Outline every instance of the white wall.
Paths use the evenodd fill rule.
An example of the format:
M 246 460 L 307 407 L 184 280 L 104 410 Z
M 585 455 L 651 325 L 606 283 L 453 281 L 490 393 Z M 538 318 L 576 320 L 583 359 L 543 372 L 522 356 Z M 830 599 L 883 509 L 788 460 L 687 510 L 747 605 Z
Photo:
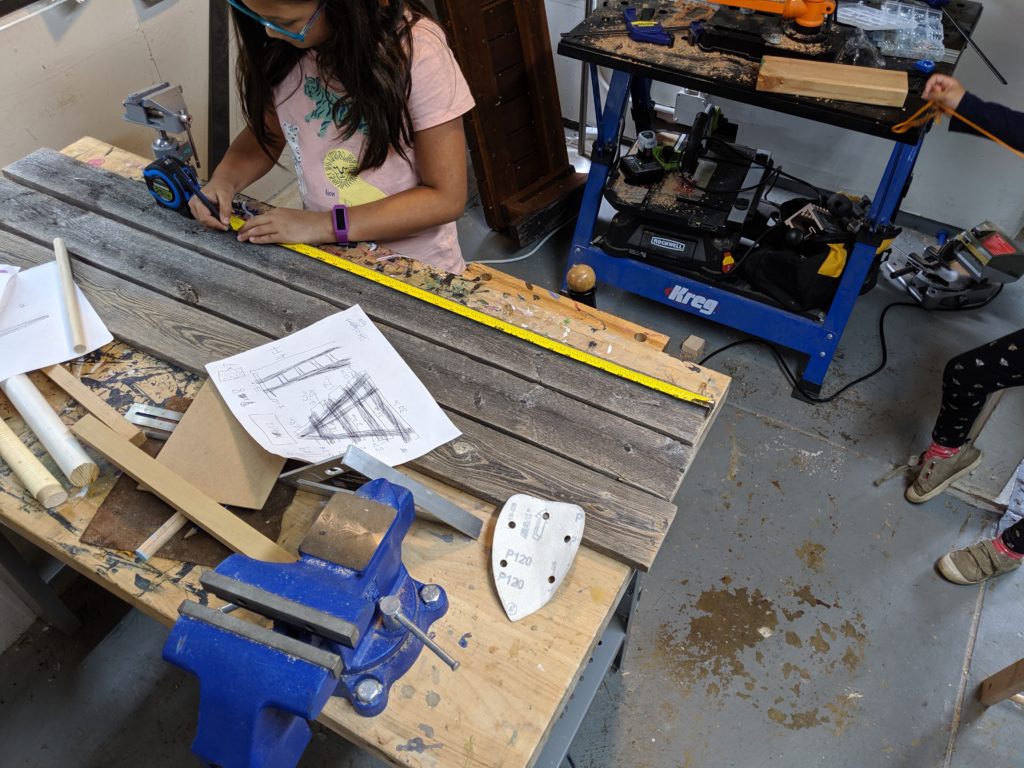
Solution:
M 927 137 L 915 171 L 915 178 L 902 210 L 965 228 L 989 218 L 1014 234 L 1024 223 L 1024 162 L 993 143 L 970 136 L 949 133 L 945 123 Z M 892 147 L 890 142 L 775 112 L 718 99 L 728 118 L 740 125 L 739 142 L 770 150 L 785 169 L 820 186 L 873 196 Z M 1011 83 L 1002 87 L 974 51 L 964 53 L 955 73 L 967 87 L 985 99 L 998 101 L 1024 112 L 1024 56 L 1020 55 L 1019 33 L 1024 27 L 1024 4 L 1019 0 L 983 0 L 984 10 L 974 39 Z M 580 62 L 554 55 L 563 115 L 575 121 L 578 113 Z M 545 0 L 554 51 L 560 35 L 582 21 L 584 0 Z M 672 105 L 676 88 L 655 85 L 655 100 Z
M 8 163 L 42 146 L 60 149 L 84 135 L 91 135 L 148 157 L 154 130 L 122 121 L 122 100 L 130 93 L 164 80 L 183 85 L 185 100 L 195 118 L 195 137 L 201 156 L 205 156 L 207 97 L 207 20 L 209 0 L 87 0 L 81 5 L 70 1 L 0 32 L 0 112 L 5 118 L 0 136 L 0 163 Z
M 42 147 L 60 149 L 87 134 L 148 157 L 154 130 L 122 121 L 122 101 L 127 94 L 164 80 L 183 86 L 187 104 L 194 115 L 197 129 L 194 133 L 201 157 L 206 153 L 208 1 L 212 0 L 87 0 L 81 5 L 69 2 L 0 32 L 0 167 Z M 0 651 L 13 641 L 35 618 L 0 581 Z

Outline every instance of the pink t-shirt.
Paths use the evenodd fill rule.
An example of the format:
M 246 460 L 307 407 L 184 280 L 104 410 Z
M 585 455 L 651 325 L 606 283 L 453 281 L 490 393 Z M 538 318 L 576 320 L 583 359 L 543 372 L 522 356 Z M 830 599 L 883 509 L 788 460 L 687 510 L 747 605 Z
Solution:
M 389 196 L 420 185 L 414 147 L 406 148 L 407 160 L 391 148 L 383 165 L 354 175 L 364 143 L 364 130 L 358 130 L 346 141 L 341 140 L 339 131 L 333 121 L 333 106 L 345 96 L 339 84 L 333 83 L 327 88 L 317 74 L 315 53 L 310 50 L 275 90 L 275 101 L 279 121 L 292 153 L 304 207 L 309 210 L 326 211 L 338 204 L 356 206 Z M 421 131 L 447 122 L 467 112 L 475 105 L 468 86 L 439 26 L 428 19 L 420 19 L 412 29 L 411 91 L 408 104 L 414 131 Z M 461 273 L 465 267 L 457 237 L 456 223 L 452 222 L 425 230 L 413 236 L 380 243 L 398 254 L 419 260 L 444 271 Z

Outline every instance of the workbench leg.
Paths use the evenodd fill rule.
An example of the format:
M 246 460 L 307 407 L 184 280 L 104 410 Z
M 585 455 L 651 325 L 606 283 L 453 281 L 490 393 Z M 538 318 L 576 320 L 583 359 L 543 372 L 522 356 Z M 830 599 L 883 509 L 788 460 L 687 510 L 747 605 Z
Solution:
M 81 625 L 75 616 L 59 598 L 53 590 L 24 559 L 8 538 L 10 534 L 6 531 L 0 531 L 0 577 L 24 603 L 28 606 L 42 619 L 65 634 L 73 634 Z
M 626 663 L 630 642 L 631 623 L 636 614 L 643 589 L 643 574 L 635 570 L 628 587 L 616 610 L 616 614 L 622 619 L 625 631 L 625 635 L 620 648 L 612 664 L 612 668 L 617 671 Z
M 869 271 L 875 259 L 879 240 L 870 236 L 856 243 L 843 272 L 838 289 L 823 323 L 823 336 L 821 348 L 817 353 L 811 353 L 797 389 L 814 394 L 818 393 Z M 869 215 L 872 232 L 877 233 L 888 226 L 898 211 L 906 192 L 923 139 L 924 134 L 917 144 L 896 143 L 893 149 L 872 203 Z M 797 390 L 793 395 L 800 397 Z
M 592 71 L 591 79 L 594 84 L 594 99 L 597 128 L 597 138 L 593 145 L 591 153 L 591 167 L 584 189 L 580 212 L 569 253 L 567 269 L 579 263 L 587 263 L 594 268 L 600 280 L 601 270 L 586 258 L 588 249 L 592 240 L 610 168 L 618 153 L 618 141 L 619 121 L 626 107 L 632 80 L 631 76 L 622 72 L 613 72 L 605 104 L 602 109 L 596 71 Z M 567 284 L 563 276 L 562 290 L 567 290 Z

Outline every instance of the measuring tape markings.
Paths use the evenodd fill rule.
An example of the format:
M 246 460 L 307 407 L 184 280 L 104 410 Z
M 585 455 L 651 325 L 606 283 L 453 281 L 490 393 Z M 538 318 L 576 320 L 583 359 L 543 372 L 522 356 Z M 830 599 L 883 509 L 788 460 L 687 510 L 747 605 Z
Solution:
M 285 248 L 349 272 L 489 327 L 566 357 L 675 398 L 711 410 L 715 404 L 714 398 L 696 393 L 618 364 L 504 321 L 454 301 L 401 281 L 315 247 L 303 244 L 283 244 Z M 238 217 L 232 217 L 232 226 L 236 229 L 245 221 Z

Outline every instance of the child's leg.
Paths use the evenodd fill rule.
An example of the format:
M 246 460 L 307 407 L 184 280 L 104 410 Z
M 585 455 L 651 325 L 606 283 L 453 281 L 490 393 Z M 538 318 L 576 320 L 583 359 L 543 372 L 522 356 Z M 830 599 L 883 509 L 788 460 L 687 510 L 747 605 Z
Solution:
M 964 353 L 950 360 L 944 371 L 942 402 L 932 436 L 934 443 L 945 448 L 958 448 L 963 445 L 989 394 L 1001 389 L 1024 384 L 1024 328 L 990 343 Z
M 904 494 L 909 501 L 919 503 L 929 500 L 975 468 L 981 462 L 981 452 L 972 446 L 963 446 L 989 395 L 995 391 L 1024 384 L 1024 328 L 983 346 L 973 349 L 950 360 L 944 371 L 942 404 L 933 432 L 933 441 L 923 455 L 918 475 Z

